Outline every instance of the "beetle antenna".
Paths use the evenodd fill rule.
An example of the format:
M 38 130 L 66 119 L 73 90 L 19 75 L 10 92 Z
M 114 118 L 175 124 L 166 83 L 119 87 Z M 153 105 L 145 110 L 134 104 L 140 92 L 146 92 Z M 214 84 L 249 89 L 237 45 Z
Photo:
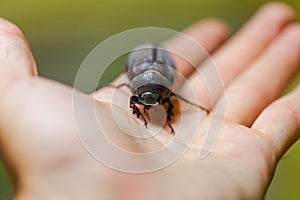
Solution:
M 191 102 L 185 98 L 178 94 L 174 93 L 172 93 L 171 96 L 174 96 L 179 99 L 189 104 L 199 108 L 203 110 L 208 114 L 209 112 L 209 110 L 205 108 L 204 107 L 192 102 Z

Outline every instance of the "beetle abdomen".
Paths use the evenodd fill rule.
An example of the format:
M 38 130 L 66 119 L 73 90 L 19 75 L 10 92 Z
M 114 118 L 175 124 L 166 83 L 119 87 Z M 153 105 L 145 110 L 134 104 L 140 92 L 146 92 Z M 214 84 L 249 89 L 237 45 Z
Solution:
M 152 44 L 145 44 L 133 50 L 133 51 L 128 57 L 125 69 L 127 73 L 129 79 L 133 81 L 133 79 L 149 70 L 155 71 L 157 72 L 163 77 L 168 80 L 171 85 L 173 84 L 175 75 L 176 73 L 176 68 L 172 58 L 168 51 L 164 49 L 160 46 Z M 145 76 L 149 76 L 151 75 L 147 75 Z

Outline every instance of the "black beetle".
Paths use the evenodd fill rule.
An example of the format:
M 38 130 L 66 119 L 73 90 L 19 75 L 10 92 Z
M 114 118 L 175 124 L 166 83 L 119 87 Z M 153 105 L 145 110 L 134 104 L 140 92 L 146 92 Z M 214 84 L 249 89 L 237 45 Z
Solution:
M 125 70 L 130 81 L 130 85 L 125 83 L 113 87 L 119 88 L 125 86 L 129 88 L 133 94 L 130 98 L 130 107 L 133 111 L 133 115 L 136 114 L 138 119 L 141 116 L 144 121 L 144 126 L 147 127 L 147 120 L 136 105 L 137 104 L 144 105 L 144 113 L 153 106 L 168 104 L 167 113 L 167 123 L 171 130 L 171 133 L 175 133 L 171 123 L 171 117 L 174 115 L 173 110 L 174 106 L 169 98 L 173 96 L 178 98 L 192 105 L 204 110 L 208 113 L 208 110 L 198 105 L 191 102 L 177 94 L 173 93 L 171 89 L 176 75 L 176 68 L 173 60 L 170 54 L 162 46 L 154 44 L 145 44 L 135 49 L 130 55 L 129 55 L 125 66 Z

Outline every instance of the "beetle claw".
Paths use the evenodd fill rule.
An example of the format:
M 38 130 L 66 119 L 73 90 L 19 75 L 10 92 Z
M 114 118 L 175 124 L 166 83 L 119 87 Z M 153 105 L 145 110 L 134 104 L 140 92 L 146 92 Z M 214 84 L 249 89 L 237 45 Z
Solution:
M 132 96 L 130 99 L 130 109 L 131 107 L 133 111 L 133 115 L 136 114 L 137 118 L 141 118 L 139 117 L 141 116 L 144 122 L 144 127 L 147 128 L 147 121 L 143 114 L 141 113 L 139 109 L 135 104 L 136 104 L 138 100 L 136 96 Z M 145 110 L 145 107 L 144 108 Z

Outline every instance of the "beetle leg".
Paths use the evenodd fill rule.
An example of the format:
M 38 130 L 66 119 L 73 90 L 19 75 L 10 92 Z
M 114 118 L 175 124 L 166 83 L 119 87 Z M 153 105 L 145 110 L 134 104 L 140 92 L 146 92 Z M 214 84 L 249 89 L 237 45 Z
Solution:
M 135 105 L 138 101 L 138 97 L 136 96 L 131 96 L 130 101 L 130 109 L 131 107 L 133 111 L 133 115 L 135 114 L 137 115 L 137 119 L 138 118 L 141 116 L 144 122 L 144 127 L 148 128 L 147 127 L 147 121 L 143 114 L 140 112 L 139 108 Z
M 209 110 L 199 105 L 192 102 L 191 102 L 178 94 L 173 93 L 169 96 L 174 96 L 179 99 L 189 104 L 199 108 L 203 110 L 208 114 L 209 112 Z
M 116 85 L 106 85 L 97 87 L 95 90 L 96 91 L 102 88 L 109 87 L 118 89 L 125 86 L 126 87 L 130 89 L 130 85 L 126 83 L 122 83 L 119 85 L 114 86 Z
M 171 130 L 171 134 L 175 134 L 174 128 L 172 127 L 171 122 L 171 117 L 174 116 L 173 109 L 174 107 L 169 98 L 166 98 L 164 101 L 164 103 L 168 103 L 167 116 L 167 123 Z
M 129 89 L 130 89 L 130 85 L 126 83 L 123 83 L 114 87 L 119 88 L 126 86 L 124 87 L 127 87 Z

